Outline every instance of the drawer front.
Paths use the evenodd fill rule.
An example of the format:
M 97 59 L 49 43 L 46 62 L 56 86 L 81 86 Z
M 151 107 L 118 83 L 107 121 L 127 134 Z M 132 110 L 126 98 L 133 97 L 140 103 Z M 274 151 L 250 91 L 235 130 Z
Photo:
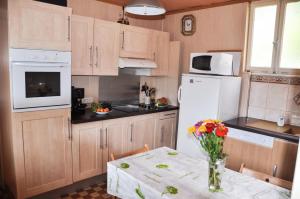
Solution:
M 170 111 L 159 113 L 159 119 L 173 118 L 177 117 L 178 111 L 176 110 L 172 111 Z

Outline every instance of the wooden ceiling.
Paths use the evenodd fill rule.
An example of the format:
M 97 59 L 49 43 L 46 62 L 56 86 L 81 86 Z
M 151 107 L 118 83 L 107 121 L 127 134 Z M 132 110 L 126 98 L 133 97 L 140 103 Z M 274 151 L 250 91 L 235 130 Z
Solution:
M 163 4 L 167 11 L 167 14 L 171 14 L 175 13 L 188 11 L 193 10 L 219 6 L 231 4 L 252 1 L 250 0 L 160 0 L 162 4 Z M 127 4 L 128 0 L 98 0 L 100 1 L 114 4 L 118 5 L 123 6 Z

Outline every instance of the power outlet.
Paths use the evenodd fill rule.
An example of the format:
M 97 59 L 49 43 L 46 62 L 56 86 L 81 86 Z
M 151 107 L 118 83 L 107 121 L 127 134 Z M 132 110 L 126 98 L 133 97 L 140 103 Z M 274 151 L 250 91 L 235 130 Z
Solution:
M 81 100 L 83 104 L 89 104 L 93 103 L 94 100 L 93 97 L 86 97 Z

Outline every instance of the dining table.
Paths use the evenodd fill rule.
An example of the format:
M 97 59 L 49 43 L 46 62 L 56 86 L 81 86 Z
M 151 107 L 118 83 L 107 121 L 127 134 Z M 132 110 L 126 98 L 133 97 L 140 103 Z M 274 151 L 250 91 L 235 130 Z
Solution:
M 222 177 L 222 189 L 218 192 L 210 192 L 208 186 L 208 159 L 193 158 L 188 155 L 166 147 L 162 147 L 150 151 L 134 155 L 113 161 L 107 163 L 107 192 L 111 195 L 124 199 L 287 199 L 291 197 L 291 191 L 286 189 L 254 178 L 229 169 L 225 168 Z

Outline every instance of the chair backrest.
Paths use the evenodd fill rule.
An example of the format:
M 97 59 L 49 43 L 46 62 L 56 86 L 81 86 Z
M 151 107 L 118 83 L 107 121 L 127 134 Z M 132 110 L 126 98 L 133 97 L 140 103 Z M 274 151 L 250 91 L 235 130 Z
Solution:
M 246 168 L 244 163 L 243 163 L 240 168 L 240 173 L 250 176 L 263 181 L 279 186 L 290 190 L 292 189 L 292 182 L 288 181 L 275 177 L 274 177 L 270 175 Z
M 147 144 L 145 144 L 144 147 L 136 150 L 131 151 L 121 154 L 117 154 L 111 153 L 111 160 L 115 160 L 129 156 L 145 152 L 149 151 L 149 148 Z

